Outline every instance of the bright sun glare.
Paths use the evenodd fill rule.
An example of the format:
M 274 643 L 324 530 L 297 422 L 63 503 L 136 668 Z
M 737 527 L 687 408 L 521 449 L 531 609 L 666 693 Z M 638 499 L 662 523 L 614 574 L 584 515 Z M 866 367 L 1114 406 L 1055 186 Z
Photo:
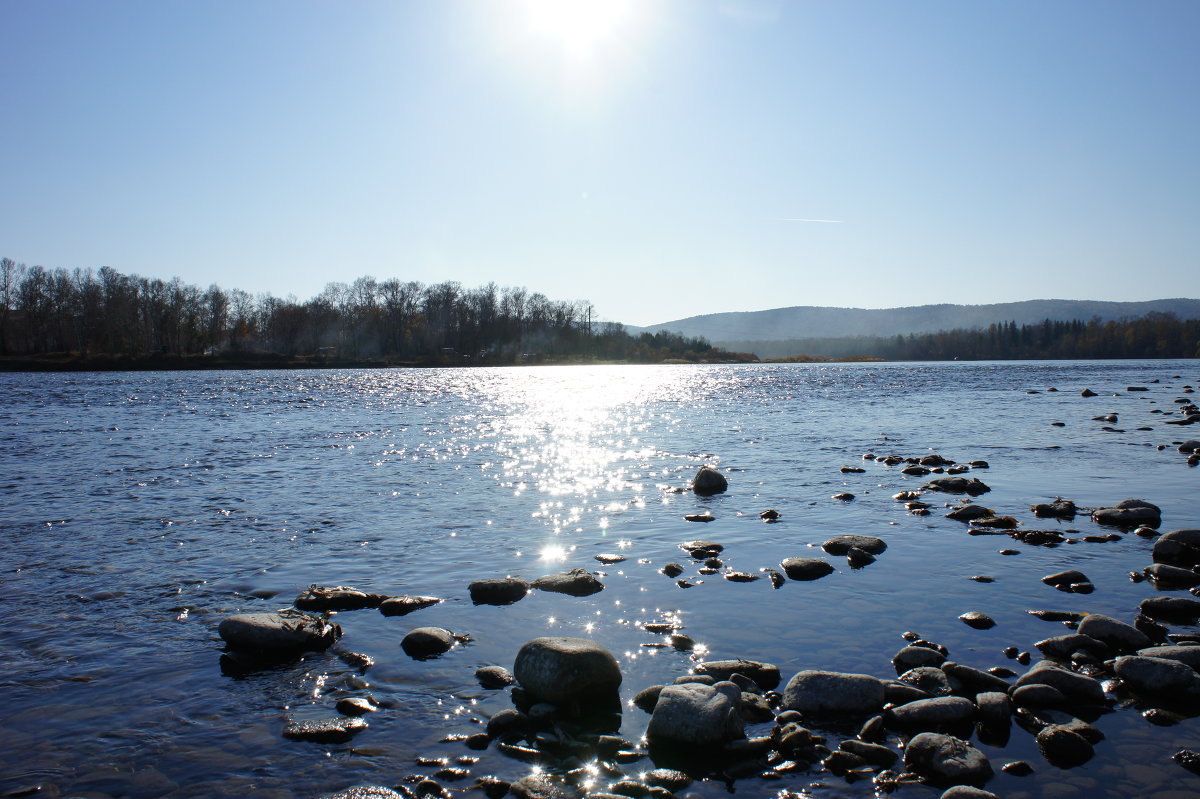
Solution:
M 593 61 L 620 43 L 638 17 L 638 4 L 632 0 L 521 0 L 520 5 L 527 31 L 533 37 L 558 48 L 565 61 L 577 64 Z

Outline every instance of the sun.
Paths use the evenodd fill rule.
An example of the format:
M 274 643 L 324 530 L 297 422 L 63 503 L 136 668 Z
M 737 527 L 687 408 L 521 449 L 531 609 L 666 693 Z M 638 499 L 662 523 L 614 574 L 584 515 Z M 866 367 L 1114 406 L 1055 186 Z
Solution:
M 639 4 L 631 0 L 520 0 L 519 5 L 522 23 L 530 37 L 559 50 L 565 62 L 577 64 L 585 64 L 602 58 L 619 47 L 638 20 Z

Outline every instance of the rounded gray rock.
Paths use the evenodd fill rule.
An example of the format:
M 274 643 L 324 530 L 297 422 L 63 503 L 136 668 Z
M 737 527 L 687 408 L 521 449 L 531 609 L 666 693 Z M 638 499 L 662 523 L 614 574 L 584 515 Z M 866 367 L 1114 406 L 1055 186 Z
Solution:
M 1077 630 L 1080 634 L 1093 638 L 1103 643 L 1116 652 L 1131 652 L 1151 646 L 1151 641 L 1146 635 L 1131 625 L 1102 614 L 1088 614 L 1080 623 Z
M 806 715 L 869 715 L 879 710 L 884 703 L 885 687 L 882 681 L 869 675 L 816 670 L 806 670 L 798 673 L 790 679 L 783 693 L 783 708 L 796 710 Z
M 956 696 L 944 696 L 920 700 L 892 708 L 885 713 L 885 722 L 889 728 L 905 732 L 928 732 L 955 729 L 973 720 L 976 714 L 976 706 L 968 699 Z
M 617 690 L 623 679 L 615 657 L 606 649 L 590 639 L 557 637 L 540 637 L 523 644 L 517 655 L 513 671 L 519 684 L 536 697 L 551 702 L 558 702 L 577 696 L 598 694 Z
M 438 656 L 451 649 L 454 643 L 454 638 L 450 631 L 436 627 L 422 627 L 410 631 L 401 642 L 402 649 L 411 657 L 415 659 L 426 659 Z
M 1194 701 L 1200 697 L 1200 675 L 1191 667 L 1177 660 L 1156 657 L 1134 656 L 1123 656 L 1116 659 L 1114 666 L 1117 676 L 1134 691 L 1141 694 L 1173 699 L 1183 702 Z
M 920 774 L 933 785 L 963 785 L 980 786 L 993 776 L 993 770 L 987 757 L 967 742 L 955 737 L 938 733 L 924 732 L 913 737 L 904 749 L 904 763 L 907 768 Z
M 835 569 L 829 562 L 818 558 L 791 557 L 784 560 L 780 564 L 789 579 L 800 581 L 809 581 L 818 579 L 832 573 Z
M 690 745 L 710 745 L 744 737 L 744 724 L 740 710 L 741 690 L 733 682 L 720 682 L 711 686 L 698 683 L 692 683 L 666 686 L 661 692 L 652 714 L 646 734 L 651 739 L 663 739 Z
M 469 584 L 469 591 L 473 604 L 504 605 L 511 604 L 525 597 L 529 590 L 529 585 L 525 580 L 512 577 L 479 580 Z

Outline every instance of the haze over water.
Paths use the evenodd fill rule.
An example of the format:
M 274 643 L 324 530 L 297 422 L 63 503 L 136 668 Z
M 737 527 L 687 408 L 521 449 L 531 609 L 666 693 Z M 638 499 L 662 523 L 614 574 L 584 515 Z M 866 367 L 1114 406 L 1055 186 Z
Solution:
M 939 494 L 931 517 L 912 516 L 891 495 L 926 482 L 861 457 L 865 453 L 987 460 L 991 469 L 972 472 L 994 490 L 977 500 L 1030 526 L 1106 533 L 1083 515 L 1070 524 L 1033 519 L 1028 506 L 1062 496 L 1089 507 L 1142 497 L 1164 509 L 1163 530 L 1200 526 L 1195 470 L 1169 444 L 1190 430 L 1161 424 L 1186 385 L 1200 384 L 1200 362 L 1102 362 L 785 365 L 0 375 L 1 613 L 2 792 L 32 785 L 84 796 L 304 796 L 433 771 L 415 758 L 480 756 L 471 773 L 514 779 L 530 770 L 523 762 L 438 741 L 448 733 L 478 732 L 478 720 L 511 705 L 505 693 L 479 689 L 472 675 L 481 664 L 509 666 L 522 642 L 545 634 L 591 637 L 616 653 L 624 675 L 622 698 L 686 673 L 698 659 L 745 657 L 777 664 L 786 679 L 802 668 L 824 668 L 893 677 L 890 661 L 908 629 L 947 646 L 954 661 L 981 668 L 1010 664 L 1000 652 L 1067 631 L 1025 614 L 1034 607 L 1102 612 L 1128 621 L 1153 589 L 1126 576 L 1151 562 L 1145 538 L 1037 549 L 1003 537 L 967 536 L 965 525 L 943 518 Z M 369 609 L 336 615 L 346 634 L 336 649 L 367 654 L 376 664 L 361 674 L 329 651 L 275 670 L 235 678 L 221 673 L 217 622 L 234 612 L 282 608 L 313 583 L 443 597 L 444 603 L 395 619 Z M 996 764 L 1026 758 L 1038 769 L 1030 778 L 999 775 L 988 788 L 1003 796 L 1124 796 L 1200 790 L 1200 781 L 1168 760 L 1176 748 L 1197 745 L 1196 720 L 1155 728 L 1129 708 L 1095 721 L 1107 735 L 1090 764 L 1064 773 L 1042 762 L 1030 737 L 1017 728 L 1004 750 L 980 745 Z M 754 574 L 791 556 L 822 556 L 820 542 L 842 533 L 878 535 L 890 546 L 877 562 L 855 572 L 835 557 L 836 573 L 813 583 L 738 583 L 700 574 L 678 545 L 696 537 L 721 542 L 729 567 Z M 605 590 L 586 599 L 536 592 L 510 607 L 472 606 L 467 583 L 508 574 L 529 578 L 572 568 L 604 571 Z M 350 745 L 321 745 L 283 740 L 285 719 L 329 717 L 339 691 L 389 702 Z M 399 648 L 405 632 L 433 624 L 473 639 L 434 661 L 412 661 Z M 729 492 L 707 499 L 663 489 L 686 485 L 701 463 L 717 464 L 730 478 Z M 663 647 L 640 623 L 675 618 L 701 646 L 695 656 Z M 1087 597 L 1057 593 L 1038 578 L 1066 568 L 1083 569 L 1098 589 Z M 737 794 L 762 797 L 811 784 L 818 776 L 798 773 L 778 782 L 739 780 Z M 872 788 L 826 776 L 816 796 L 871 796 Z M 998 622 L 992 630 L 971 630 L 956 618 L 967 610 L 983 610 Z M 627 704 L 621 733 L 636 741 L 649 717 Z M 673 559 L 696 586 L 684 591 L 657 570 Z M 707 782 L 691 787 L 697 796 L 726 796 L 724 784 Z M 1114 412 L 1121 432 L 1105 432 L 1093 416 Z M 717 517 L 707 526 L 682 520 L 704 508 Z M 895 796 L 937 796 L 933 789 L 910 785 Z M 601 567 L 597 553 L 623 553 L 625 562 Z M 757 518 L 768 507 L 783 514 L 772 526 Z

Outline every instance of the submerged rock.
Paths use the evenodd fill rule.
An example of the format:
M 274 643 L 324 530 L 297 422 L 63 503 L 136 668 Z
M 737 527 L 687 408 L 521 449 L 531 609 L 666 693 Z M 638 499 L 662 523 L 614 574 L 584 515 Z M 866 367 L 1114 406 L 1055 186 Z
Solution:
M 732 682 L 719 682 L 712 686 L 696 683 L 666 686 L 660 693 L 652 714 L 646 734 L 650 739 L 664 739 L 684 744 L 707 745 L 744 737 L 744 724 L 741 714 L 741 689 Z
M 1057 725 L 1050 725 L 1041 730 L 1036 736 L 1037 744 L 1043 756 L 1050 764 L 1060 768 L 1072 768 L 1087 762 L 1093 757 L 1094 751 L 1091 744 L 1081 735 L 1065 726 Z
M 341 637 L 341 627 L 297 610 L 286 610 L 282 612 L 241 614 L 228 617 L 219 624 L 218 633 L 231 649 L 270 655 L 306 651 L 320 651 L 326 649 Z
M 518 683 L 531 694 L 546 701 L 559 702 L 576 697 L 617 691 L 621 683 L 622 676 L 616 660 L 609 651 L 590 639 L 555 637 L 541 637 L 525 643 L 518 652 L 513 670 Z
M 579 597 L 588 596 L 603 590 L 604 584 L 593 574 L 583 569 L 575 569 L 568 572 L 546 575 L 534 581 L 531 586 L 540 590 L 571 595 Z
M 744 659 L 709 661 L 698 664 L 694 670 L 697 675 L 712 677 L 714 681 L 726 681 L 732 679 L 734 675 L 741 674 L 753 681 L 758 687 L 764 690 L 772 690 L 778 686 L 781 681 L 781 677 L 778 667 L 772 664 Z

